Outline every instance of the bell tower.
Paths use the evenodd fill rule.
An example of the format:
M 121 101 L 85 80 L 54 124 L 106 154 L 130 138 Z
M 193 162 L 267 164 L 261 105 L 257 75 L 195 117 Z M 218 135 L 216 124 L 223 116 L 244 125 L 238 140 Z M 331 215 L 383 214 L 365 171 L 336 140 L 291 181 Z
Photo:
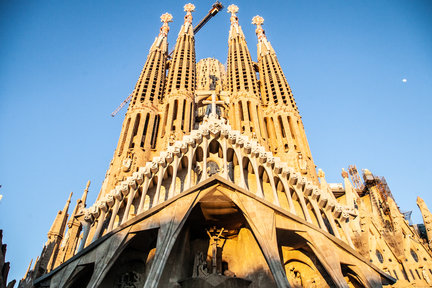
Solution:
M 164 100 L 164 113 L 163 124 L 160 131 L 164 143 L 172 144 L 177 140 L 181 139 L 185 133 L 189 133 L 193 127 L 194 105 L 194 98 L 196 78 L 195 76 L 196 72 L 195 41 L 192 23 L 192 16 L 191 12 L 195 11 L 195 6 L 190 3 L 183 6 L 186 13 L 183 24 L 178 35 L 172 58 L 169 62 L 169 70 L 167 79 L 166 96 Z
M 228 41 L 229 47 L 228 51 L 227 70 L 228 89 L 230 94 L 229 121 L 233 128 L 250 137 L 258 140 L 261 144 L 265 144 L 266 135 L 263 132 L 263 126 L 261 106 L 258 84 L 256 76 L 256 72 L 247 45 L 243 31 L 238 22 L 238 18 L 236 15 L 239 9 L 235 4 L 229 6 L 227 11 L 231 14 L 230 21 L 231 22 Z
M 151 47 L 144 66 L 132 94 L 133 95 L 124 120 L 118 144 L 113 157 L 100 193 L 99 197 L 111 190 L 118 182 L 129 176 L 153 157 L 159 146 L 158 142 L 160 126 L 162 102 L 164 97 L 166 68 L 168 55 L 168 46 L 167 37 L 169 30 L 168 22 L 172 22 L 172 14 L 166 13 L 160 17 L 163 24 L 158 35 Z
M 262 27 L 264 19 L 258 15 L 252 18 L 252 24 L 256 25 L 256 34 L 258 38 L 257 53 L 260 81 L 261 95 L 264 106 L 264 117 L 265 129 L 268 136 L 268 144 L 271 151 L 276 155 L 306 176 L 317 183 L 317 178 L 315 166 L 313 161 L 300 115 L 289 85 L 282 70 L 273 48 L 268 40 Z

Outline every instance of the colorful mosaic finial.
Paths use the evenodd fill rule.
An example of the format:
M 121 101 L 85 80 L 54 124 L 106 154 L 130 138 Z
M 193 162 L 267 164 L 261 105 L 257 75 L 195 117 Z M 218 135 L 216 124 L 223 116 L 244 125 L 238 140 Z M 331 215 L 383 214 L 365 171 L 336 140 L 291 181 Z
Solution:
M 171 22 L 172 22 L 173 16 L 169 13 L 165 13 L 160 16 L 161 22 L 163 22 L 164 23 L 160 29 L 160 35 L 162 35 L 166 37 L 169 31 L 169 28 L 168 23 Z
M 264 22 L 264 18 L 258 15 L 257 15 L 252 18 L 252 24 L 256 25 L 257 26 L 256 31 L 255 30 L 257 37 L 258 35 L 258 40 L 260 40 L 264 38 L 266 38 L 264 30 L 262 27 L 262 26 Z
M 239 7 L 233 4 L 232 3 L 229 7 L 228 5 L 227 12 L 231 14 L 230 20 L 231 22 L 231 24 L 237 23 L 238 25 L 238 16 L 237 18 L 236 13 L 238 13 L 239 8 L 237 8 Z
M 187 12 L 185 16 L 185 23 L 188 22 L 191 24 L 192 24 L 192 16 L 191 12 L 194 12 L 195 10 L 195 6 L 191 3 L 189 3 L 184 6 L 184 11 Z

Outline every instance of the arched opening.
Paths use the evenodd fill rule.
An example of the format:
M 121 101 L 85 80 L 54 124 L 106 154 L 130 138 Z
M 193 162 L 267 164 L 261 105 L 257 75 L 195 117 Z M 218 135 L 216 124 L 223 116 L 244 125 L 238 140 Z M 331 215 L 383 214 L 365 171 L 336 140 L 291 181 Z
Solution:
M 288 200 L 287 195 L 286 195 L 284 186 L 282 182 L 279 177 L 274 177 L 274 180 L 276 188 L 279 201 L 281 207 L 286 210 L 289 211 L 290 211 L 289 203 Z
M 294 189 L 290 188 L 290 193 L 293 203 L 296 214 L 298 216 L 305 220 L 306 220 L 305 214 L 304 212 L 297 193 L 296 193 Z
M 153 229 L 149 230 L 138 232 L 134 238 L 127 243 L 121 251 L 114 255 L 118 255 L 117 259 L 114 259 L 112 265 L 102 281 L 97 287 L 105 287 L 109 288 L 124 287 L 143 287 L 147 277 L 155 255 L 158 229 Z M 87 286 L 78 286 L 82 288 Z
M 263 166 L 259 166 L 258 168 L 258 172 L 261 180 L 261 185 L 264 196 L 264 199 L 272 203 L 274 203 L 274 200 L 273 189 L 270 182 L 270 178 Z
M 208 148 L 208 154 L 217 154 L 218 157 L 222 159 L 223 157 L 223 153 L 222 148 L 218 140 L 216 139 L 214 139 L 209 143 Z
M 309 246 L 307 240 L 295 232 L 291 230 L 277 229 L 276 232 L 279 251 L 286 275 L 291 287 L 335 287 L 335 284 L 321 262 Z
M 260 189 L 259 187 L 260 183 L 258 181 L 257 183 L 257 178 L 255 174 L 255 171 L 252 164 L 247 156 L 245 156 L 242 163 L 243 165 L 243 173 L 247 188 L 251 193 L 255 193 Z
M 238 163 L 236 160 L 236 158 L 234 150 L 232 148 L 228 148 L 227 151 L 227 163 L 228 173 L 228 177 L 232 182 L 236 182 L 234 180 L 234 167 L 239 164 Z
M 323 210 L 319 210 L 321 211 L 321 216 L 326 227 L 328 232 L 334 236 L 335 236 L 333 229 L 326 214 Z
M 255 287 L 275 287 L 275 282 L 262 252 L 243 214 L 237 206 L 219 190 L 215 189 L 200 200 L 190 213 L 175 241 L 167 261 L 172 264 L 165 266 L 158 287 L 214 287 L 211 282 L 221 283 L 220 287 L 247 287 L 253 282 Z M 247 256 L 254 255 L 254 257 Z
M 91 279 L 92 275 L 94 271 L 94 263 L 88 263 L 90 264 L 78 265 L 72 273 L 69 280 L 65 283 L 64 287 L 67 288 L 78 288 L 87 287 Z
M 318 222 L 318 217 L 315 212 L 314 208 L 311 202 L 306 198 L 305 199 L 306 207 L 307 207 L 309 214 L 311 217 L 312 223 L 318 227 L 320 227 L 319 220 Z
M 350 268 L 348 264 L 345 264 L 341 263 L 342 273 L 344 277 L 345 280 L 350 288 L 360 288 L 367 287 L 367 286 L 363 284 L 359 276 Z

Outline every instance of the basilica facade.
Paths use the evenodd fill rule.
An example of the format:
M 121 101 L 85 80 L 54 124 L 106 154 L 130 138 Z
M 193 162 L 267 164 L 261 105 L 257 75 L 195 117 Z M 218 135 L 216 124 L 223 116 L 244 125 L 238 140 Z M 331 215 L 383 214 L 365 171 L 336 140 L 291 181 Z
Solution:
M 423 200 L 418 198 L 417 202 L 424 218 L 424 226 L 411 226 L 400 211 L 384 180 L 365 169 L 360 174 L 355 166 L 341 172 L 341 184 L 327 183 L 324 172 L 316 169 L 296 102 L 273 48 L 263 28 L 264 19 L 258 15 L 252 19 L 257 37 L 257 59 L 253 61 L 237 16 L 239 7 L 232 5 L 226 8 L 230 15 L 226 67 L 218 59 L 208 58 L 196 62 L 193 18 L 194 4 L 187 4 L 184 8 L 186 13 L 172 53 L 169 53 L 167 38 L 172 15 L 166 13 L 161 16 L 162 25 L 153 43 L 131 97 L 116 149 L 95 203 L 87 203 L 88 183 L 82 196 L 72 208 L 69 198 L 64 208 L 58 212 L 41 255 L 19 283 L 19 287 L 312 287 L 432 287 L 432 216 Z

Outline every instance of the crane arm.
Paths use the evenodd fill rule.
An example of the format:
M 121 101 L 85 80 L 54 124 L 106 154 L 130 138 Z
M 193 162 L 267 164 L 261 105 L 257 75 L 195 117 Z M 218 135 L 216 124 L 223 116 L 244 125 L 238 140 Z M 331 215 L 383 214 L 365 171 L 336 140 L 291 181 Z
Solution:
M 200 22 L 200 23 L 195 26 L 193 31 L 195 35 L 212 17 L 213 17 L 220 11 L 223 9 L 223 5 L 218 1 L 214 3 L 208 13 Z

